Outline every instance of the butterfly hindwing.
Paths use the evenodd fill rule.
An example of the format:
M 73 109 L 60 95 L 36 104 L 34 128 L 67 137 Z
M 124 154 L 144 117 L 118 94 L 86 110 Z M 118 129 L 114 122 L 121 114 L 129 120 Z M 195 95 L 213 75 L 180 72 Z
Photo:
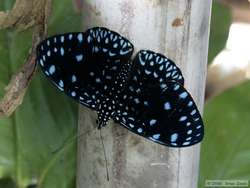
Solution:
M 130 89 L 125 90 L 123 94 L 126 98 L 122 97 L 119 101 L 120 105 L 113 117 L 115 121 L 120 123 L 133 132 L 156 142 L 165 145 L 175 147 L 183 147 L 192 145 L 201 141 L 203 137 L 203 123 L 199 112 L 191 96 L 181 84 L 174 81 L 167 82 L 167 86 L 162 92 L 162 88 L 156 85 L 149 86 L 150 93 L 142 93 L 139 95 L 135 95 L 128 90 Z M 142 87 L 148 87 L 147 85 Z
M 56 87 L 71 97 L 83 104 L 94 109 L 96 108 L 97 98 L 106 94 L 113 87 L 114 83 L 112 82 L 122 68 L 128 61 L 133 52 L 133 46 L 129 41 L 118 34 L 105 28 L 96 27 L 88 30 L 84 33 L 80 32 L 76 33 L 70 33 L 53 36 L 43 41 L 37 48 L 37 60 L 46 76 L 51 80 Z
M 129 78 L 125 87 L 118 100 L 116 112 L 113 117 L 114 120 L 120 123 L 135 133 L 161 144 L 174 147 L 184 147 L 199 142 L 203 136 L 203 124 L 197 108 L 190 94 L 183 88 L 184 80 L 180 70 L 171 60 L 160 54 L 144 50 L 139 52 L 133 62 L 134 62 Z M 188 118 L 185 121 L 184 118 Z

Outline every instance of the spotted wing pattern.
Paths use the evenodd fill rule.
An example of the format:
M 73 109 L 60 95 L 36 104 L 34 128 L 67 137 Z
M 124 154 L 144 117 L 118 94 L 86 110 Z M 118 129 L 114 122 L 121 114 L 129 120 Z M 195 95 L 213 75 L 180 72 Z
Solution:
M 178 82 L 182 85 L 184 85 L 184 79 L 180 70 L 175 64 L 172 60 L 158 53 L 148 50 L 143 50 L 139 51 L 134 60 L 133 66 L 134 65 L 135 72 L 133 72 L 133 77 L 135 80 L 139 78 L 142 83 L 144 79 L 149 80 L 158 80 L 159 83 L 161 88 L 165 88 L 166 86 L 166 82 L 172 80 Z
M 70 33 L 54 36 L 47 39 L 40 43 L 37 48 L 37 62 L 40 64 L 42 71 L 52 82 L 58 89 L 64 92 L 69 96 L 84 105 L 97 111 L 99 128 L 104 127 L 109 119 L 111 118 L 133 132 L 144 137 L 161 144 L 173 147 L 183 147 L 192 145 L 201 141 L 203 137 L 203 125 L 201 117 L 197 108 L 191 96 L 184 87 L 184 79 L 179 68 L 168 58 L 160 54 L 147 50 L 143 50 L 138 53 L 132 62 L 130 59 L 133 52 L 133 45 L 126 39 L 115 32 L 104 28 L 96 27 L 90 29 L 83 33 Z
M 203 125 L 201 117 L 197 108 L 191 96 L 182 85 L 184 81 L 179 68 L 170 60 L 150 51 L 141 51 L 139 53 L 134 61 L 133 69 L 130 74 L 130 78 L 127 83 L 126 88 L 124 89 L 117 102 L 117 106 L 116 111 L 112 118 L 133 132 L 161 144 L 174 147 L 182 147 L 192 145 L 200 141 L 203 137 Z M 159 68 L 163 65 L 164 69 Z
M 43 41 L 37 48 L 37 60 L 46 76 L 52 81 L 54 85 L 69 96 L 83 104 L 91 108 L 96 109 L 97 104 L 100 100 L 100 96 L 108 93 L 114 86 L 113 80 L 115 79 L 122 68 L 128 61 L 133 52 L 133 46 L 129 41 L 118 34 L 105 28 L 96 27 L 88 30 L 84 33 L 70 33 L 53 36 Z

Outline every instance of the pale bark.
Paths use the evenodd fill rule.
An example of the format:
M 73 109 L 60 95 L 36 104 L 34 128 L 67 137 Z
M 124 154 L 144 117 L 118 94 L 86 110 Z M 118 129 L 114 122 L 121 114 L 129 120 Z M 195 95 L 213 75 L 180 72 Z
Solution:
M 104 26 L 119 32 L 133 43 L 137 51 L 141 49 L 150 49 L 164 54 L 174 60 L 178 66 L 180 66 L 185 78 L 185 87 L 190 91 L 200 110 L 203 111 L 205 83 L 207 61 L 208 41 L 211 1 L 187 0 L 161 0 L 92 0 L 85 0 L 83 6 L 84 17 L 83 21 L 85 29 L 92 26 Z M 106 172 L 104 156 L 98 130 L 94 129 L 97 125 L 95 124 L 96 114 L 81 106 L 80 110 L 79 129 L 79 134 L 91 130 L 88 134 L 80 137 L 78 145 L 78 155 L 77 188 L 162 188 L 166 187 L 171 188 L 193 188 L 197 186 L 199 167 L 199 161 L 200 145 L 179 149 L 170 148 L 151 142 L 128 131 L 118 124 L 110 123 L 102 131 L 108 159 L 108 167 L 110 174 L 110 181 L 106 181 Z

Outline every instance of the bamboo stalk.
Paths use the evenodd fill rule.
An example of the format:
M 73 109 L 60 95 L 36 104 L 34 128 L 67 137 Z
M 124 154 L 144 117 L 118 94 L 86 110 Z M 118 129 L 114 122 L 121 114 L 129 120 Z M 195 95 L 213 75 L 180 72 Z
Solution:
M 208 43 L 211 1 L 185 0 L 165 0 L 161 1 L 155 0 L 85 0 L 83 4 L 83 17 L 84 29 L 94 26 L 104 26 L 116 31 L 129 39 L 134 45 L 136 51 L 143 49 L 150 49 L 164 54 L 173 59 L 183 72 L 185 79 L 185 86 L 191 93 L 199 108 L 202 112 L 204 101 L 205 79 L 206 75 Z M 142 187 L 147 188 L 161 188 L 165 187 L 176 188 L 192 188 L 197 187 L 199 168 L 199 161 L 200 145 L 197 145 L 182 149 L 176 149 L 165 147 L 142 138 L 128 131 L 119 125 L 112 122 L 102 130 L 107 156 L 108 166 L 110 173 L 110 182 L 106 178 L 106 169 L 103 151 L 98 130 L 93 128 L 97 126 L 95 122 L 96 114 L 81 106 L 80 110 L 79 129 L 79 133 L 94 129 L 95 130 L 80 138 L 78 143 L 77 188 L 138 188 Z

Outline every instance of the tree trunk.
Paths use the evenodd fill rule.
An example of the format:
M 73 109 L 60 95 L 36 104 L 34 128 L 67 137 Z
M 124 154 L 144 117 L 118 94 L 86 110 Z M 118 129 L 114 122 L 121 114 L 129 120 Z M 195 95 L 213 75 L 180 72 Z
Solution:
M 83 4 L 83 18 L 84 30 L 93 26 L 103 26 L 116 31 L 130 40 L 135 45 L 135 52 L 141 49 L 150 49 L 156 52 L 162 53 L 174 60 L 181 69 L 185 79 L 185 86 L 192 95 L 198 107 L 202 112 L 204 101 L 205 80 L 207 63 L 208 42 L 211 1 L 187 0 L 162 0 L 164 1 L 154 0 L 85 0 Z M 200 145 L 179 149 L 165 147 L 147 140 L 128 131 L 118 124 L 111 122 L 104 128 L 102 129 L 103 139 L 107 155 L 108 168 L 110 173 L 110 180 L 107 182 L 106 173 L 105 158 L 99 134 L 99 130 L 93 128 L 97 126 L 95 122 L 96 117 L 96 113 L 82 107 L 80 108 L 79 133 L 89 132 L 80 137 L 78 145 L 78 160 L 77 183 L 77 188 L 161 188 L 165 187 L 172 188 L 193 188 L 197 187 L 199 167 L 199 159 Z

